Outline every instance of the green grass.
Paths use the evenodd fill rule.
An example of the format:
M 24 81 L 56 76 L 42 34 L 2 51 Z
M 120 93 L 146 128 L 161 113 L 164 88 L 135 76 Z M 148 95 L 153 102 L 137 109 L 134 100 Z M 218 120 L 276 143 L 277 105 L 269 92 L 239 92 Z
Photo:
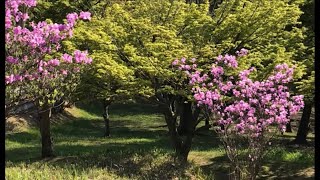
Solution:
M 6 133 L 6 179 L 13 179 L 176 179 L 223 179 L 228 171 L 228 161 L 218 139 L 209 131 L 206 136 L 196 136 L 189 157 L 190 164 L 186 167 L 181 167 L 173 163 L 171 156 L 173 152 L 169 140 L 167 128 L 162 126 L 165 122 L 162 115 L 157 113 L 156 107 L 132 104 L 111 106 L 110 115 L 111 137 L 103 138 L 104 123 L 101 117 L 100 104 L 83 106 L 78 104 L 78 108 L 71 109 L 65 114 L 56 118 L 52 126 L 52 135 L 54 139 L 54 150 L 57 157 L 50 159 L 39 159 L 41 150 L 39 131 L 35 128 L 30 128 L 25 131 Z M 268 154 L 261 173 L 262 179 L 287 175 L 294 175 L 303 170 L 314 167 L 314 148 L 310 147 L 298 148 L 281 145 L 285 140 L 289 140 L 293 137 L 292 133 L 275 141 L 274 147 Z

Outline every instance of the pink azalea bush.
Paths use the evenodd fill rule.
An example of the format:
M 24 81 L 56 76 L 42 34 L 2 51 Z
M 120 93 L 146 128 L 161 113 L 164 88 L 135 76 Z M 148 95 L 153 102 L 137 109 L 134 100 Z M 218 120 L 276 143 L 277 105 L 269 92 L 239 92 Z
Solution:
M 266 147 L 275 133 L 285 131 L 286 125 L 290 120 L 290 115 L 296 114 L 304 106 L 303 97 L 302 95 L 291 96 L 287 86 L 293 77 L 293 69 L 286 64 L 280 64 L 275 67 L 273 72 L 269 77 L 262 81 L 254 80 L 248 76 L 255 71 L 255 67 L 240 72 L 237 77 L 227 76 L 225 70 L 239 67 L 236 56 L 225 54 L 227 55 L 219 55 L 215 60 L 210 69 L 199 70 L 194 58 L 187 62 L 185 58 L 173 61 L 172 65 L 182 71 L 187 75 L 193 96 L 198 106 L 206 107 L 204 109 L 209 110 L 212 115 L 219 125 L 216 129 L 223 143 L 227 154 L 234 168 L 237 173 L 244 172 L 250 175 L 251 180 L 255 178 L 260 167 L 260 162 L 266 151 Z M 245 56 L 249 51 L 245 49 L 236 52 L 239 57 Z M 241 162 L 239 154 L 244 152 L 246 160 Z M 246 147 L 243 151 L 240 147 Z
M 79 77 L 79 73 L 82 67 L 91 63 L 92 59 L 88 55 L 87 51 L 76 50 L 72 53 L 63 52 L 61 41 L 72 37 L 74 27 L 79 19 L 90 20 L 91 16 L 90 12 L 71 13 L 67 15 L 67 22 L 63 24 L 30 21 L 29 13 L 24 11 L 27 7 L 29 9 L 37 5 L 36 0 L 5 0 L 5 37 L 6 59 L 5 66 L 6 100 L 6 107 L 27 99 L 42 99 L 41 103 L 51 103 L 71 90 L 76 83 Z

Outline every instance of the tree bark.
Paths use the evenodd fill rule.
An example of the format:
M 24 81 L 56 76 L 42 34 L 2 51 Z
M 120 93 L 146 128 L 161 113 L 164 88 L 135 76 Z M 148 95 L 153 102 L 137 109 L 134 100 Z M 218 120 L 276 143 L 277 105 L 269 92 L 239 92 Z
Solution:
M 188 131 L 192 131 L 192 124 L 193 120 L 192 109 L 192 103 L 190 102 L 186 103 L 183 103 L 182 108 L 183 106 L 180 116 L 180 120 L 178 130 L 179 135 L 186 135 L 190 132 Z
M 205 118 L 205 126 L 210 126 L 209 119 L 207 118 Z
M 53 151 L 52 140 L 50 130 L 50 123 L 51 109 L 52 108 L 47 105 L 44 105 L 43 107 L 39 109 L 38 115 L 40 125 L 40 129 L 42 146 L 42 158 L 50 157 L 54 156 Z
M 191 149 L 192 141 L 194 135 L 195 129 L 195 125 L 197 118 L 195 118 L 193 113 L 192 110 L 192 102 L 186 102 L 188 103 L 183 103 L 183 107 L 179 129 L 180 132 L 179 133 L 180 136 L 184 136 L 182 138 L 181 148 L 179 154 L 177 154 L 180 159 L 182 162 L 186 162 L 187 160 L 188 155 Z
M 312 103 L 310 102 L 305 102 L 305 106 L 304 107 L 302 116 L 300 121 L 298 130 L 297 135 L 294 141 L 292 142 L 295 144 L 308 144 L 307 141 L 307 136 L 309 128 L 308 125 L 309 125 L 310 117 L 312 109 Z
M 172 105 L 166 107 L 165 115 L 166 123 L 167 123 L 171 139 L 171 141 L 175 150 L 175 153 L 176 159 L 179 163 L 184 164 L 187 162 L 187 158 L 189 153 L 191 149 L 193 136 L 194 136 L 195 128 L 195 124 L 198 118 L 200 109 L 195 110 L 193 113 L 192 108 L 192 103 L 190 102 L 186 102 L 188 103 L 183 103 L 182 107 L 180 124 L 178 128 L 177 129 L 176 120 L 176 116 L 174 116 L 173 109 Z
M 241 176 L 241 171 L 237 168 L 236 168 L 234 164 L 234 167 L 229 168 L 231 169 L 229 177 L 230 180 L 241 180 L 242 179 Z
M 291 121 L 291 120 L 287 123 L 286 128 L 286 132 L 292 132 Z
M 164 113 L 165 118 L 167 126 L 169 131 L 170 137 L 171 142 L 174 148 L 176 153 L 180 151 L 181 147 L 181 141 L 178 136 L 178 134 L 176 128 L 176 117 L 174 116 L 172 111 L 170 107 L 163 107 L 165 108 Z
M 104 100 L 103 103 L 104 112 L 103 116 L 105 124 L 105 130 L 104 137 L 109 137 L 110 135 L 110 127 L 109 122 L 110 124 L 109 113 L 109 107 L 111 103 L 111 101 L 109 100 Z

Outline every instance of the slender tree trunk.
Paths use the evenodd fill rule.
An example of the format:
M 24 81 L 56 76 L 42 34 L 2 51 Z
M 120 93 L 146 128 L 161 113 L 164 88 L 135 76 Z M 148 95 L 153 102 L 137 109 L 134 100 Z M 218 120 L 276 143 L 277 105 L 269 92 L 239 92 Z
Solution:
M 286 132 L 292 132 L 291 121 L 291 120 L 287 123 L 286 128 Z
M 171 142 L 174 148 L 176 153 L 179 152 L 180 152 L 181 146 L 181 140 L 179 138 L 176 128 L 176 117 L 174 116 L 172 111 L 170 107 L 163 107 L 165 108 L 164 112 L 166 123 L 168 127 Z
M 308 125 L 309 125 L 310 117 L 312 109 L 312 103 L 306 101 L 305 104 L 303 111 L 303 113 L 300 121 L 298 130 L 297 135 L 294 141 L 292 142 L 295 144 L 307 144 L 307 140 L 306 140 L 309 128 Z
M 40 129 L 42 146 L 42 158 L 50 157 L 54 156 L 53 152 L 53 148 L 51 135 L 50 130 L 50 124 L 51 108 L 47 105 L 45 105 L 41 108 L 40 109 L 38 115 L 40 125 Z
M 242 178 L 241 177 L 241 173 L 240 169 L 236 168 L 235 164 L 233 168 L 232 166 L 230 169 L 230 173 L 229 178 L 231 180 L 241 180 Z
M 210 126 L 209 119 L 207 118 L 205 118 L 205 126 L 209 126 L 208 127 Z
M 5 106 L 5 119 L 6 121 L 9 117 L 9 113 L 11 109 L 10 107 Z
M 110 124 L 109 115 L 109 107 L 111 103 L 111 101 L 109 100 L 104 100 L 103 103 L 104 112 L 103 116 L 105 124 L 105 132 L 104 136 L 106 137 L 110 136 L 110 127 L 109 122 Z

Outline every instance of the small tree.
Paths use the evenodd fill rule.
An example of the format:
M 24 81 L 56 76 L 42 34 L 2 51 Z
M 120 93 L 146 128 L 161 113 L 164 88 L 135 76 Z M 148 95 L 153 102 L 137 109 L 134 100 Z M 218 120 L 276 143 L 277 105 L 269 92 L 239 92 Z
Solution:
M 179 65 L 179 68 L 187 73 L 190 80 L 190 85 L 193 86 L 192 91 L 194 94 L 194 98 L 198 105 L 207 108 L 212 112 L 220 127 L 216 128 L 220 138 L 223 143 L 225 150 L 233 168 L 233 179 L 240 179 L 241 174 L 248 174 L 250 179 L 255 179 L 261 166 L 261 162 L 267 150 L 267 146 L 273 136 L 279 131 L 284 132 L 287 124 L 290 120 L 290 115 L 297 113 L 304 105 L 302 95 L 294 96 L 291 97 L 286 85 L 292 80 L 293 72 L 293 68 L 289 68 L 287 64 L 281 64 L 276 66 L 274 72 L 265 80 L 259 81 L 255 81 L 249 78 L 250 73 L 255 69 L 241 71 L 237 77 L 228 75 L 229 68 L 236 68 L 238 63 L 235 56 L 229 55 L 221 56 L 220 54 L 212 65 L 210 69 L 198 70 L 195 63 L 191 66 L 183 62 L 175 61 L 174 64 Z M 237 54 L 240 56 L 246 55 L 247 50 L 243 49 Z
M 42 143 L 42 157 L 48 157 L 53 155 L 53 151 L 50 130 L 50 121 L 51 109 L 55 101 L 67 96 L 74 90 L 79 79 L 79 73 L 84 65 L 92 63 L 92 59 L 88 57 L 86 51 L 75 50 L 72 55 L 62 51 L 61 42 L 65 39 L 72 37 L 73 28 L 77 19 L 91 20 L 89 12 L 72 13 L 67 15 L 67 19 L 66 23 L 62 24 L 43 22 L 34 23 L 33 21 L 28 23 L 29 16 L 26 10 L 32 7 L 36 6 L 36 0 L 30 0 L 26 1 L 20 0 L 6 0 L 5 5 L 6 15 L 5 19 L 6 57 L 6 61 L 5 65 L 6 71 L 6 111 L 18 104 L 26 100 L 30 101 L 34 101 L 37 107 Z

